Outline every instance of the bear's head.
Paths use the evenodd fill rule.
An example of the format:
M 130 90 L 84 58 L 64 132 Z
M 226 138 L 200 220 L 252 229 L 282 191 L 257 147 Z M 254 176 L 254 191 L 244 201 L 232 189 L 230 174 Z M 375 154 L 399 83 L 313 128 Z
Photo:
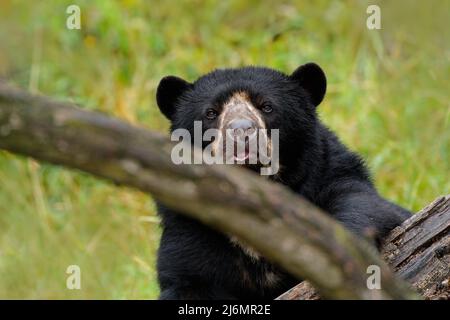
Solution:
M 317 64 L 309 63 L 298 67 L 292 74 L 287 75 L 275 70 L 259 67 L 247 67 L 235 69 L 219 69 L 205 75 L 192 83 L 175 76 L 167 76 L 161 80 L 157 89 L 157 103 L 161 111 L 171 122 L 171 130 L 184 129 L 194 136 L 194 121 L 201 121 L 202 135 L 209 129 L 217 129 L 223 142 L 227 136 L 233 141 L 243 141 L 244 148 L 239 152 L 234 144 L 229 153 L 223 152 L 226 158 L 230 157 L 251 168 L 260 167 L 260 163 L 253 165 L 248 160 L 250 151 L 248 145 L 253 139 L 266 142 L 269 150 L 273 150 L 272 141 L 273 129 L 278 129 L 279 160 L 281 168 L 288 167 L 297 161 L 308 148 L 315 143 L 317 122 L 316 108 L 321 102 L 326 92 L 326 76 Z M 226 143 L 218 145 L 219 138 L 215 136 L 210 141 L 201 140 L 201 148 L 210 146 L 213 152 L 223 151 Z

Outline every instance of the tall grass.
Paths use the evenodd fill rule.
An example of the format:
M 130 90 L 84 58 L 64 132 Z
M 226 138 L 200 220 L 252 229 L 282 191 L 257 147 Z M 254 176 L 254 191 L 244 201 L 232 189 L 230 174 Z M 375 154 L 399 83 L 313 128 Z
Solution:
M 293 2 L 227 1 L 154 1 L 134 0 L 112 1 L 24 1 L 2 0 L 0 4 L 0 76 L 25 88 L 78 103 L 154 130 L 167 131 L 168 123 L 158 112 L 154 99 L 156 87 L 161 76 L 175 74 L 191 80 L 214 68 L 248 65 L 263 65 L 289 72 L 302 63 L 315 60 L 327 72 L 329 84 L 326 99 L 319 108 L 322 120 L 336 132 L 346 144 L 363 155 L 374 174 L 377 187 L 384 196 L 414 211 L 418 210 L 439 195 L 450 192 L 450 105 L 449 100 L 450 50 L 450 3 L 446 1 L 371 1 L 379 4 L 382 11 L 382 30 L 369 31 L 365 26 L 367 1 L 297 1 Z M 159 229 L 153 201 L 150 197 L 137 191 L 109 184 L 82 173 L 40 163 L 0 151 L 0 298 L 156 298 L 158 291 L 155 275 L 155 252 L 158 245 Z M 70 4 L 79 4 L 82 15 L 82 29 L 78 31 L 65 29 L 66 7 Z M 72 264 L 80 265 L 82 272 L 82 290 L 66 290 L 66 267 Z

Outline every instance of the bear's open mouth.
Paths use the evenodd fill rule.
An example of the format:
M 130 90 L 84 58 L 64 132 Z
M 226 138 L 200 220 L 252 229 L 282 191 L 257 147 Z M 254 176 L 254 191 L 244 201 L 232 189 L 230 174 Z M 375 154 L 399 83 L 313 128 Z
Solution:
M 217 163 L 226 164 L 235 164 L 248 167 L 253 167 L 258 168 L 262 166 L 267 166 L 271 161 L 272 150 L 271 139 L 267 136 L 266 132 L 259 132 L 255 135 L 238 138 L 233 138 L 222 135 L 218 138 L 214 139 L 211 151 L 211 156 L 219 159 Z
M 246 140 L 245 143 L 240 144 L 236 142 L 234 144 L 234 150 L 233 156 L 234 160 L 238 162 L 242 162 L 248 160 L 250 156 L 249 145 L 248 140 Z

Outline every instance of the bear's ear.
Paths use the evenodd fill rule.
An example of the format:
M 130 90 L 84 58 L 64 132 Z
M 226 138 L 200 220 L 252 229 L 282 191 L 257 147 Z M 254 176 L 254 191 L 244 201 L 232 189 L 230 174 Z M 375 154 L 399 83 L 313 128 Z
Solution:
M 296 81 L 307 91 L 311 98 L 311 100 L 315 106 L 319 105 L 323 99 L 326 91 L 326 77 L 322 69 L 317 64 L 313 63 L 308 63 L 299 67 L 292 73 L 290 77 Z
M 156 97 L 157 103 L 161 112 L 171 121 L 175 110 L 175 103 L 178 98 L 188 89 L 192 86 L 192 84 L 178 77 L 174 76 L 165 76 L 160 82 L 157 89 Z

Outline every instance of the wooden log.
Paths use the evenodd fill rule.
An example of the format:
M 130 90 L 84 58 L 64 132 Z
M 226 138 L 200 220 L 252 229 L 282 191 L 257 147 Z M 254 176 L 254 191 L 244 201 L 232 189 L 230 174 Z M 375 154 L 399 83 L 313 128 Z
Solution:
M 450 194 L 439 198 L 406 221 L 400 226 L 391 231 L 385 240 L 381 250 L 382 256 L 399 276 L 410 283 L 427 299 L 450 299 Z M 304 281 L 276 299 L 283 300 L 315 300 L 320 298 L 318 293 L 309 282 Z
M 398 275 L 408 282 L 412 283 L 415 288 L 428 299 L 436 299 L 445 298 L 449 299 L 450 295 L 450 288 L 449 284 L 450 274 L 450 194 L 439 198 L 392 231 L 386 239 L 382 254 L 383 257 Z

